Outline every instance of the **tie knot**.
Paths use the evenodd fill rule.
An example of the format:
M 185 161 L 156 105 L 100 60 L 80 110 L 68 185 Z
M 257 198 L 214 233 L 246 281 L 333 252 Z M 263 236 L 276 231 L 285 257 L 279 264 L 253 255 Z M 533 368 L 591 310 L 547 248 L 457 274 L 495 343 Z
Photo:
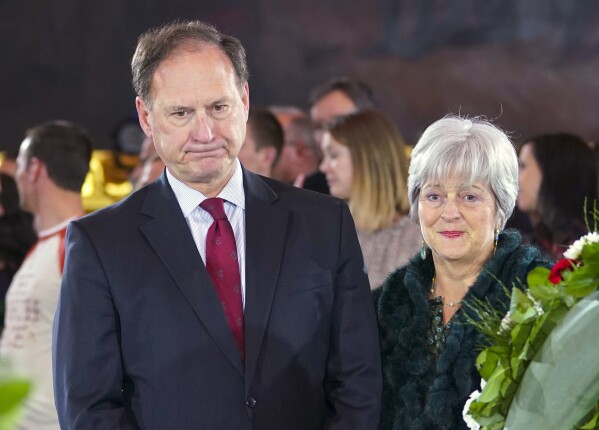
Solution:
M 223 199 L 219 198 L 208 198 L 201 203 L 200 207 L 208 212 L 212 216 L 214 220 L 226 219 L 226 215 L 224 209 L 224 203 Z

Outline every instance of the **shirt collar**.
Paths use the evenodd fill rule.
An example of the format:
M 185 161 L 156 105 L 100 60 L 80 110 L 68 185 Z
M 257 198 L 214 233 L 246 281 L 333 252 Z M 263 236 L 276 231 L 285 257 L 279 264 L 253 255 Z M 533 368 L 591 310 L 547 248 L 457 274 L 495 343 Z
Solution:
M 78 215 L 80 216 L 74 216 L 70 217 L 58 224 L 54 226 L 44 230 L 40 231 L 37 233 L 38 239 L 43 239 L 47 237 L 51 236 L 57 233 L 66 228 L 69 223 L 74 220 L 78 218 L 83 215 Z
M 174 193 L 183 213 L 184 217 L 188 217 L 195 208 L 207 198 L 203 193 L 193 189 L 180 181 L 166 168 L 167 179 Z M 234 165 L 234 172 L 231 178 L 217 197 L 221 198 L 245 210 L 245 197 L 243 185 L 243 177 L 241 165 L 237 158 Z

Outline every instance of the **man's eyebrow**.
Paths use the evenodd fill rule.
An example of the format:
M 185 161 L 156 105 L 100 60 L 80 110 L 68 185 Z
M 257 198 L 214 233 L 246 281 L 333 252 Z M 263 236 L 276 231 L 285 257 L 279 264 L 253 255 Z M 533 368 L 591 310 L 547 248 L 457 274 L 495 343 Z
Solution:
M 164 111 L 173 112 L 185 110 L 189 110 L 190 108 L 191 107 L 181 104 L 174 104 L 170 105 L 163 105 L 162 108 Z
M 212 106 L 220 104 L 225 104 L 230 103 L 231 99 L 231 97 L 225 96 L 222 97 L 210 103 L 209 105 Z

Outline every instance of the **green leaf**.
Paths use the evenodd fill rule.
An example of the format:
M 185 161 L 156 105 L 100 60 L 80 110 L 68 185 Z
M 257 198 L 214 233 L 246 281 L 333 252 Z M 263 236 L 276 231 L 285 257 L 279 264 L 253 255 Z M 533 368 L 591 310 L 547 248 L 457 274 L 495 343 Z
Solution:
M 511 358 L 510 363 L 512 371 L 513 377 L 517 379 L 523 372 L 523 368 L 522 370 L 521 367 L 522 365 L 526 365 L 526 363 L 522 363 L 520 359 L 519 354 L 516 356 Z
M 590 278 L 587 274 L 583 274 L 575 273 L 570 279 L 567 284 L 563 289 L 564 294 L 566 294 L 576 298 L 583 298 L 597 290 L 599 283 L 599 276 Z
M 562 299 L 562 300 L 568 308 L 572 308 L 576 303 L 578 300 L 577 298 L 571 295 L 567 294 L 563 294 Z
M 0 415 L 1 415 L 9 411 L 22 402 L 29 392 L 30 388 L 30 383 L 24 379 L 14 378 L 0 381 Z
M 536 317 L 537 313 L 534 307 L 532 300 L 524 293 L 520 290 L 516 288 L 513 289 L 510 306 L 510 311 L 511 319 L 517 324 L 522 324 L 528 322 Z
M 31 387 L 29 382 L 23 379 L 17 378 L 2 378 L 0 381 L 0 430 L 9 430 L 13 428 L 16 423 L 20 413 L 20 405 L 29 393 Z
M 529 286 L 536 285 L 547 285 L 551 284 L 549 280 L 550 270 L 546 268 L 542 267 L 538 267 L 529 272 L 527 279 L 527 283 Z
M 586 276 L 591 277 L 595 277 L 599 275 L 599 256 L 597 256 L 597 261 L 593 260 L 588 260 L 575 271 L 576 272 L 581 272 L 586 273 Z
M 546 283 L 529 283 L 529 289 L 532 296 L 543 304 L 547 303 L 551 303 L 559 298 L 559 289 L 553 284 L 547 281 Z
M 599 243 L 587 243 L 583 248 L 580 255 L 579 259 L 581 259 L 586 262 L 599 261 Z
M 477 358 L 476 363 L 479 373 L 483 379 L 488 380 L 495 371 L 497 367 L 501 363 L 502 359 L 507 358 L 509 351 L 501 347 L 496 346 L 485 349 L 481 352 Z
M 495 401 L 500 395 L 502 384 L 505 379 L 505 375 L 506 371 L 503 367 L 499 366 L 491 376 L 487 382 L 478 400 L 480 402 L 488 402 Z
M 522 324 L 517 325 L 512 329 L 511 334 L 512 339 L 513 343 L 513 351 L 520 351 L 523 347 L 528 337 L 531 330 L 532 324 L 526 324 L 520 323 Z
M 574 428 L 576 430 L 597 430 L 599 427 L 599 400 L 595 405 L 579 422 Z

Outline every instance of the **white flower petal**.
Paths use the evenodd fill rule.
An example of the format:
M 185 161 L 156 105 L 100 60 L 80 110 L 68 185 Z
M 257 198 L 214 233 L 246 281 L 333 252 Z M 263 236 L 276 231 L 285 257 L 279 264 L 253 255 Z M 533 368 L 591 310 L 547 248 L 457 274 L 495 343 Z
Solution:
M 471 394 L 469 398 L 466 402 L 464 406 L 463 413 L 463 419 L 469 429 L 474 430 L 479 430 L 480 426 L 476 420 L 469 414 L 469 411 L 471 403 L 479 398 L 481 394 L 477 389 Z
M 574 260 L 578 259 L 579 256 L 585 243 L 585 239 L 584 237 L 580 239 L 575 241 L 564 253 L 564 257 L 570 259 Z

